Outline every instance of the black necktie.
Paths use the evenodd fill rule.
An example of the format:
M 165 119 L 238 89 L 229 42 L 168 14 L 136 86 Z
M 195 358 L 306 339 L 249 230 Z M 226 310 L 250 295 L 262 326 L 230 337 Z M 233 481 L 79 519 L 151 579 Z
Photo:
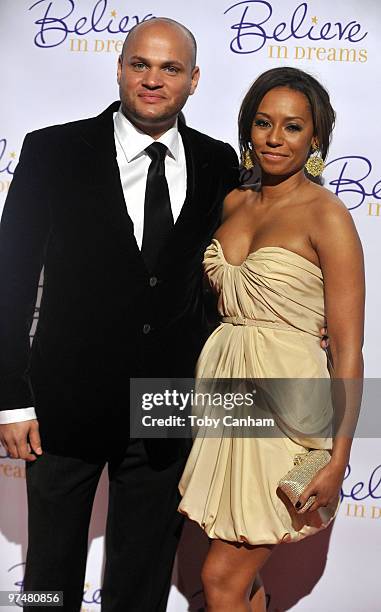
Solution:
M 145 149 L 151 160 L 147 177 L 144 208 L 144 225 L 142 247 L 141 252 L 146 265 L 150 272 L 154 270 L 160 251 L 167 240 L 170 232 L 174 224 L 170 201 L 167 181 L 165 175 L 165 158 L 167 151 L 167 147 L 161 143 L 155 142 Z

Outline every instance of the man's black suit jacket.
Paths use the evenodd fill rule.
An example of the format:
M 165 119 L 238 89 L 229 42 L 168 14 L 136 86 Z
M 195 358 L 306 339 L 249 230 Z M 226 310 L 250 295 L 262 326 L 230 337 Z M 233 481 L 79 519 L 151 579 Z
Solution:
M 97 450 L 123 445 L 128 437 L 129 377 L 191 377 L 206 333 L 202 286 L 202 259 L 204 250 L 219 222 L 223 197 L 238 184 L 238 164 L 236 154 L 230 146 L 191 129 L 180 122 L 179 129 L 183 139 L 187 166 L 187 190 L 185 203 L 153 274 L 146 269 L 134 236 L 132 222 L 127 212 L 121 185 L 114 141 L 113 114 L 119 106 L 118 101 L 97 117 L 39 130 L 27 135 L 5 205 L 0 232 L 0 410 L 35 406 L 40 425 L 43 449 L 58 453 L 95 455 Z M 29 347 L 29 334 L 42 265 L 44 269 L 44 285 L 37 329 L 31 351 Z

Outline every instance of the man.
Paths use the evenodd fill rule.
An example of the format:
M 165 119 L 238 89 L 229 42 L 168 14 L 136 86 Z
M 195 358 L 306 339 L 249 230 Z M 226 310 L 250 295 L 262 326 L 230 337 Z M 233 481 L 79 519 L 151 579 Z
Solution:
M 77 612 L 81 606 L 87 550 L 88 527 L 96 488 L 104 465 L 108 463 L 110 483 L 102 609 L 106 612 L 150 612 L 165 611 L 174 556 L 181 526 L 177 488 L 184 461 L 184 447 L 159 441 L 155 444 L 129 438 L 129 377 L 190 377 L 205 336 L 201 265 L 203 252 L 219 222 L 223 197 L 238 184 L 238 161 L 232 148 L 176 122 L 188 96 L 194 94 L 199 78 L 194 37 L 186 28 L 172 20 L 161 18 L 139 24 L 129 34 L 117 66 L 121 101 L 112 105 L 98 117 L 40 130 L 27 135 L 5 206 L 0 234 L 0 358 L 1 374 L 0 403 L 0 437 L 12 457 L 26 459 L 29 515 L 29 539 L 24 590 L 64 590 L 64 611 Z M 44 266 L 44 287 L 38 326 L 30 355 L 28 337 L 41 267 Z

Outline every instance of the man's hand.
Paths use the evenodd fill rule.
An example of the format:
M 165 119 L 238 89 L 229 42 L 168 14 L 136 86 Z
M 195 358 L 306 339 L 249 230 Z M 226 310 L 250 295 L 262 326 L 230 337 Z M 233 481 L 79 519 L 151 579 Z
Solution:
M 328 332 L 326 327 L 324 327 L 320 329 L 321 343 L 321 348 L 324 349 L 324 350 L 329 348 L 329 339 Z
M 36 418 L 27 421 L 5 424 L 0 424 L 0 440 L 12 458 L 17 459 L 23 459 L 31 462 L 36 460 L 36 455 L 41 455 L 42 453 L 38 422 Z

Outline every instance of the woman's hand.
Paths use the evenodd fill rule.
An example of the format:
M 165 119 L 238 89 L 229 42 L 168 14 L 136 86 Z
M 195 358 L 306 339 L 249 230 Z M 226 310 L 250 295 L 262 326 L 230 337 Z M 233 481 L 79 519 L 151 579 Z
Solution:
M 326 327 L 324 327 L 320 329 L 320 340 L 321 348 L 325 350 L 329 348 L 329 340 L 328 331 Z
M 336 464 L 331 460 L 329 464 L 320 470 L 300 497 L 295 506 L 299 513 L 310 512 L 317 510 L 318 508 L 337 503 L 345 473 L 346 465 Z M 309 509 L 302 512 L 299 511 L 313 494 L 317 497 Z

